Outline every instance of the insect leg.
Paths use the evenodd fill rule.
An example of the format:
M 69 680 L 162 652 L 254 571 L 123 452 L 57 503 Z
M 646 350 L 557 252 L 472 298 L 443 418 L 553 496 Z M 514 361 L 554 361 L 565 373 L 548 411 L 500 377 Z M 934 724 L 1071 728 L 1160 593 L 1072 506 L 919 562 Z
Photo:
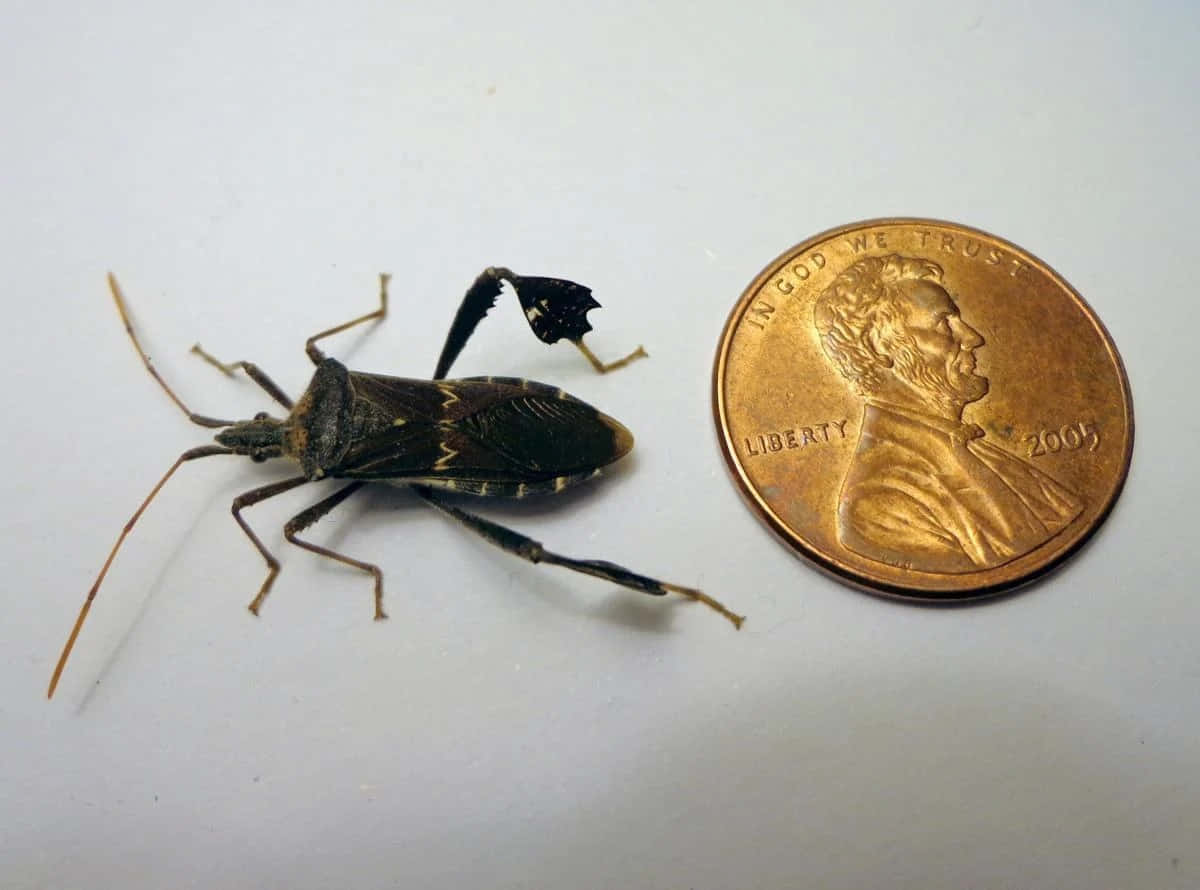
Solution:
M 378 566 L 357 560 L 324 547 L 301 540 L 295 536 L 309 527 L 331 511 L 366 483 L 359 481 L 348 485 L 294 517 L 286 524 L 284 534 L 287 540 L 297 546 L 309 551 L 370 573 L 374 578 L 375 620 L 387 619 L 382 607 L 382 571 Z
M 379 274 L 380 284 L 379 308 L 367 314 L 313 335 L 306 342 L 306 353 L 316 366 L 324 360 L 325 356 L 315 345 L 318 340 L 346 330 L 362 323 L 372 320 L 385 318 L 387 313 L 388 297 L 388 286 L 391 276 L 387 274 Z
M 217 428 L 232 425 L 232 421 L 219 420 L 192 412 L 171 389 L 153 366 L 148 356 L 141 346 L 130 320 L 123 294 L 113 274 L 109 272 L 108 279 L 110 289 L 125 329 L 147 370 L 172 400 L 188 417 L 193 423 L 210 428 Z
M 466 292 L 453 320 L 433 375 L 434 380 L 444 379 L 454 361 L 481 320 L 494 305 L 501 291 L 501 282 L 505 280 L 512 281 L 515 276 L 510 270 L 502 267 L 489 267 L 480 274 Z
M 505 267 L 490 267 L 482 272 L 466 293 L 453 321 L 433 376 L 435 380 L 443 379 L 480 321 L 493 306 L 501 291 L 501 282 L 506 281 L 513 287 L 529 324 L 535 335 L 545 343 L 552 344 L 564 337 L 574 343 L 598 372 L 603 373 L 621 367 L 647 354 L 641 346 L 623 358 L 607 364 L 599 360 L 582 342 L 583 335 L 592 329 L 585 314 L 600 305 L 591 295 L 591 290 L 585 286 L 563 279 L 517 275 Z
M 238 369 L 243 370 L 251 380 L 257 384 L 264 390 L 277 402 L 290 411 L 294 406 L 293 400 L 264 372 L 254 363 L 246 361 L 239 361 L 231 363 L 223 363 L 196 343 L 192 346 L 191 351 L 227 375 L 232 377 Z
M 223 454 L 232 454 L 232 450 L 219 446 L 211 445 L 194 448 L 185 452 L 176 460 L 153 488 L 123 528 L 87 595 L 54 670 L 47 692 L 47 698 L 52 697 L 83 624 L 99 589 L 120 547 L 138 520 L 157 494 L 182 463 L 198 458 Z
M 279 570 L 279 563 L 265 547 L 255 533 L 241 516 L 240 511 L 261 501 L 287 491 L 309 481 L 306 476 L 298 476 L 251 490 L 240 495 L 233 501 L 231 509 L 234 518 L 267 563 L 268 573 L 257 594 L 248 607 L 253 614 L 258 615 L 262 603 L 265 599 Z
M 648 594 L 660 596 L 673 592 L 705 604 L 719 613 L 740 629 L 744 616 L 737 615 L 721 603 L 698 590 L 664 582 L 636 573 L 616 564 L 601 560 L 578 560 L 546 550 L 541 543 L 515 531 L 483 518 L 444 503 L 432 496 L 428 489 L 418 487 L 417 492 L 435 507 L 455 519 L 491 543 L 510 553 L 534 563 L 547 563 L 608 580 L 619 585 Z
M 639 358 L 648 357 L 648 354 L 641 345 L 628 355 L 608 363 L 602 362 L 583 341 L 581 337 L 572 341 L 597 372 L 601 374 L 624 367 Z

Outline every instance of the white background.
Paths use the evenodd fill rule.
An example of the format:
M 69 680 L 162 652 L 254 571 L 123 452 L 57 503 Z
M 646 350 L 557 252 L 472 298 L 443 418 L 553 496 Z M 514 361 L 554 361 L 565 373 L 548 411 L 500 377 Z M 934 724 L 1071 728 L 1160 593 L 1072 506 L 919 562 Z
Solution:
M 0 643 L 0 883 L 9 888 L 112 887 L 1162 888 L 1200 885 L 1200 607 L 1197 596 L 1195 351 L 1198 15 L 1195 4 L 933 4 L 659 3 L 651 10 L 602 13 L 585 3 L 491 4 L 5 3 L 0 31 L 0 238 L 5 254 Z M 891 214 L 955 219 L 1010 239 L 1057 267 L 1104 319 L 1127 363 L 1139 424 L 1132 473 L 1116 512 L 1086 550 L 1043 584 L 986 607 L 934 611 L 873 599 L 818 574 L 774 539 L 744 507 L 720 460 L 709 409 L 711 360 L 727 313 L 746 284 L 781 250 L 832 225 Z M 531 338 L 510 296 L 483 324 L 454 371 L 523 375 L 559 384 L 624 421 L 638 437 L 636 454 L 592 487 L 563 499 L 487 510 L 566 553 L 612 560 L 714 593 L 750 616 L 740 634 L 708 611 L 516 560 L 470 537 L 399 489 L 359 494 L 311 536 L 384 566 L 390 622 L 373 624 L 368 579 L 283 544 L 281 524 L 328 489 L 304 488 L 246 513 L 284 563 L 260 621 L 245 612 L 264 567 L 227 513 L 234 495 L 289 471 L 225 458 L 187 465 L 159 498 L 115 564 L 53 702 L 42 695 L 68 626 L 119 528 L 175 454 L 205 441 L 147 377 L 120 328 L 103 276 L 118 273 L 157 366 L 196 411 L 247 416 L 271 405 L 249 382 L 225 379 L 186 352 L 195 339 L 226 358 L 253 358 L 294 394 L 307 383 L 306 335 L 373 306 L 376 272 L 394 272 L 394 312 L 384 325 L 330 342 L 329 351 L 363 370 L 428 375 L 462 289 L 489 263 L 585 281 L 603 304 L 590 343 L 610 357 L 643 342 L 653 357 L 613 377 L 595 376 L 567 345 L 546 349 Z

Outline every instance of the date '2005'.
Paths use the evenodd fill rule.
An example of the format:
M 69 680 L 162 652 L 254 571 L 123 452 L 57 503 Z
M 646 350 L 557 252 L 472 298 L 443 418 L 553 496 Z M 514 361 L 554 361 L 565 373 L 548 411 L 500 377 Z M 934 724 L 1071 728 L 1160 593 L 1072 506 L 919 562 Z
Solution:
M 1072 451 L 1085 447 L 1089 451 L 1093 452 L 1098 449 L 1100 442 L 1099 432 L 1092 423 L 1081 421 L 1073 424 L 1064 425 L 1058 430 L 1042 430 L 1035 434 L 1025 436 L 1023 440 L 1028 444 L 1028 457 L 1036 457 L 1065 450 Z

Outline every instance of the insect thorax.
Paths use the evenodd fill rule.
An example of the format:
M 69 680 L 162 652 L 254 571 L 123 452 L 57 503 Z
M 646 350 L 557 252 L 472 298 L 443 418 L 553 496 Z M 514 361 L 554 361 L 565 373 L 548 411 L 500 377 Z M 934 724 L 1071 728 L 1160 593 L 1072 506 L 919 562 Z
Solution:
M 393 420 L 360 398 L 356 400 L 348 369 L 335 359 L 326 358 L 318 367 L 309 385 L 285 423 L 286 432 L 283 439 L 283 454 L 299 462 L 304 473 L 310 479 L 321 479 L 328 469 L 337 466 L 356 439 L 387 428 Z

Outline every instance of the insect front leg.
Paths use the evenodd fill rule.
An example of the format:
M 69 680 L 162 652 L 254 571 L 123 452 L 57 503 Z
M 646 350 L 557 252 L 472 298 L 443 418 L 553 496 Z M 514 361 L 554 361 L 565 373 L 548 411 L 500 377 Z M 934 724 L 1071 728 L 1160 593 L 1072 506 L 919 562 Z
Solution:
M 232 376 L 239 369 L 244 371 L 251 380 L 257 384 L 264 390 L 277 402 L 290 411 L 294 406 L 293 400 L 267 375 L 254 363 L 246 361 L 239 361 L 231 363 L 222 362 L 202 348 L 200 344 L 196 343 L 192 346 L 191 351 L 227 375 Z
M 505 267 L 490 267 L 482 272 L 466 293 L 455 316 L 433 375 L 434 380 L 444 379 L 453 363 L 481 320 L 493 306 L 502 289 L 500 284 L 506 280 L 515 291 L 527 321 L 536 336 L 545 343 L 552 344 L 564 338 L 574 343 L 597 371 L 602 373 L 619 368 L 647 354 L 641 346 L 628 355 L 611 363 L 604 363 L 583 343 L 582 336 L 593 328 L 586 318 L 587 312 L 600 306 L 587 287 L 567 280 L 543 277 L 519 276 Z
M 512 554 L 533 563 L 546 563 L 601 578 L 637 591 L 657 596 L 675 593 L 705 604 L 719 613 L 740 629 L 744 617 L 733 612 L 721 603 L 698 590 L 668 583 L 642 575 L 610 562 L 601 560 L 581 560 L 568 557 L 546 550 L 541 543 L 520 533 L 479 516 L 449 505 L 434 497 L 428 489 L 418 487 L 417 492 L 431 504 L 489 542 Z
M 292 518 L 286 525 L 284 533 L 287 540 L 298 547 L 359 569 L 372 575 L 374 579 L 375 620 L 387 619 L 382 607 L 382 571 L 378 566 L 357 560 L 324 547 L 301 540 L 295 536 L 312 525 L 332 510 L 365 484 L 364 482 L 353 482 Z
M 255 533 L 241 516 L 240 510 L 287 491 L 309 481 L 306 476 L 298 476 L 248 491 L 239 496 L 233 501 L 231 509 L 233 516 L 243 531 L 247 535 L 267 564 L 268 574 L 256 595 L 248 607 L 251 612 L 257 616 L 262 603 L 265 599 L 279 570 L 279 563 L 265 547 Z

